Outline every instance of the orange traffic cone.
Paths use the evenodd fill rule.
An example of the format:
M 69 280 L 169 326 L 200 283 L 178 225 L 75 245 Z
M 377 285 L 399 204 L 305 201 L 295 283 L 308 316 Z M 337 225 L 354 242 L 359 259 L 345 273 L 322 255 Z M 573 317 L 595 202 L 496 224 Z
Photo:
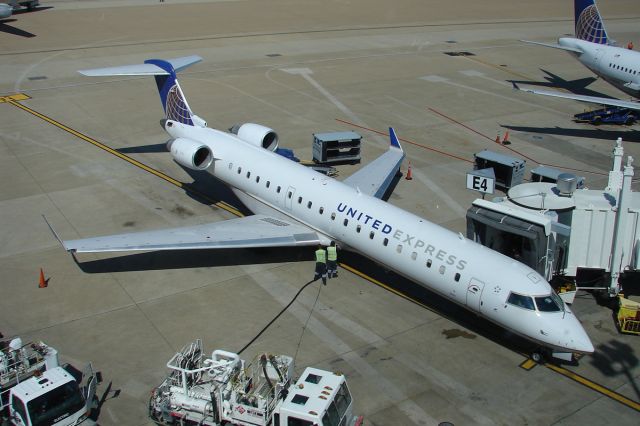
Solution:
M 48 278 L 46 281 L 43 270 L 41 267 L 40 269 L 39 288 L 46 288 L 48 285 Z
M 508 144 L 510 144 L 509 137 L 509 131 L 506 131 L 506 132 L 503 138 L 502 143 L 503 145 Z
M 412 174 L 411 163 L 409 162 L 407 173 L 405 179 L 408 180 L 412 180 Z

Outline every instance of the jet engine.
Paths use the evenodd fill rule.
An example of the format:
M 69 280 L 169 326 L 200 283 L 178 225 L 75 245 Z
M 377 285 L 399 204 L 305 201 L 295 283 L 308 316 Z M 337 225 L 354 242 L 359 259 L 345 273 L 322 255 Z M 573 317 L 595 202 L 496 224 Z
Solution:
M 278 147 L 278 134 L 273 130 L 264 126 L 252 123 L 246 123 L 241 125 L 236 125 L 231 128 L 229 132 L 236 134 L 241 139 L 254 145 L 274 152 Z
M 184 166 L 194 170 L 205 170 L 210 166 L 213 160 L 213 154 L 211 150 L 207 145 L 185 138 L 178 138 L 168 142 L 168 148 L 172 155 L 175 161 Z

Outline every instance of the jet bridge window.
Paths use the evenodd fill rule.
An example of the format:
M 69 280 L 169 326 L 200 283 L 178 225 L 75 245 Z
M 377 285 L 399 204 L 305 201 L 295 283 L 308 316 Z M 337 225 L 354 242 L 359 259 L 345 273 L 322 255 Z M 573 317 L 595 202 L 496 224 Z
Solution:
M 507 303 L 515 306 L 529 310 L 535 310 L 535 308 L 533 300 L 530 296 L 526 296 L 515 293 L 510 293 L 509 298 L 508 296 Z
M 563 310 L 563 306 L 564 306 L 563 302 L 557 294 L 553 293 L 551 295 L 539 297 L 535 297 L 536 305 L 539 311 L 544 312 L 557 312 Z

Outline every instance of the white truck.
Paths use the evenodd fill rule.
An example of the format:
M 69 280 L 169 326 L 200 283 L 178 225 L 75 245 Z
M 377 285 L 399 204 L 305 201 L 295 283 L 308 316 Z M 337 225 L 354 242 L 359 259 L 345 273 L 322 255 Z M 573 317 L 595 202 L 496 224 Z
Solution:
M 95 389 L 101 379 L 99 373 L 94 374 L 90 364 L 84 374 L 69 365 L 60 366 L 58 362 L 58 352 L 53 348 L 41 342 L 24 345 L 19 337 L 8 342 L 0 340 L 0 419 L 2 425 L 29 426 L 51 425 L 62 426 L 76 425 L 82 423 L 86 425 L 95 424 L 89 417 L 91 409 L 95 407 Z M 84 379 L 85 384 L 80 386 Z
M 226 424 L 242 425 L 305 426 L 358 426 L 363 424 L 363 417 L 354 417 L 352 413 L 353 402 L 344 375 L 314 368 L 306 368 L 297 382 L 293 383 L 294 362 L 291 357 L 284 355 L 262 355 L 248 365 L 237 354 L 215 349 L 209 359 L 203 352 L 201 340 L 196 340 L 174 355 L 166 365 L 172 371 L 161 385 L 153 390 L 149 403 L 149 417 L 159 425 L 205 425 L 210 426 Z

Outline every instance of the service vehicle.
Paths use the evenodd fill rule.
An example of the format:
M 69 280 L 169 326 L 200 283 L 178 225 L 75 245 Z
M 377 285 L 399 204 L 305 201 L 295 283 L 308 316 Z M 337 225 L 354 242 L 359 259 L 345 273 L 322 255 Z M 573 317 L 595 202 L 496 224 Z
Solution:
M 226 424 L 242 425 L 305 426 L 317 425 L 332 426 L 358 426 L 363 424 L 363 418 L 352 416 L 353 401 L 344 375 L 315 368 L 306 368 L 298 380 L 293 383 L 294 359 L 285 355 L 261 355 L 250 364 L 245 364 L 238 354 L 221 350 L 214 350 L 209 358 L 203 352 L 202 343 L 199 339 L 187 345 L 170 359 L 166 366 L 172 371 L 161 385 L 153 390 L 149 403 L 149 417 L 159 425 L 205 425 L 210 426 Z
M 58 360 L 58 351 L 42 342 L 23 345 L 21 338 L 16 338 L 7 343 L 0 340 L 0 420 L 2 425 L 29 426 L 49 425 L 62 426 L 95 424 L 89 417 L 91 410 L 96 407 L 95 389 L 102 376 L 98 373 L 94 373 L 90 363 L 84 373 L 67 364 L 60 366 Z

